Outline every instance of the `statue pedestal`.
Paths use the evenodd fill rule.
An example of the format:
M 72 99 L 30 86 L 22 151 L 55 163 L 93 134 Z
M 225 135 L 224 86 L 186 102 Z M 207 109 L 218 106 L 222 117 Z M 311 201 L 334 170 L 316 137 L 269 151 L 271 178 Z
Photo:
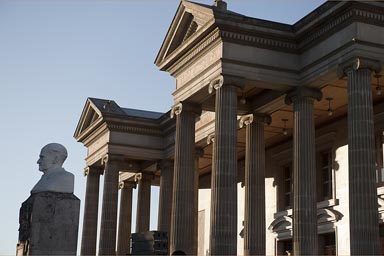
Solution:
M 19 242 L 17 246 L 17 250 L 16 255 L 76 255 L 77 247 L 78 230 L 79 222 L 80 201 L 73 193 L 40 192 L 32 195 L 23 203 L 20 209 L 19 224 L 20 222 L 19 235 Z

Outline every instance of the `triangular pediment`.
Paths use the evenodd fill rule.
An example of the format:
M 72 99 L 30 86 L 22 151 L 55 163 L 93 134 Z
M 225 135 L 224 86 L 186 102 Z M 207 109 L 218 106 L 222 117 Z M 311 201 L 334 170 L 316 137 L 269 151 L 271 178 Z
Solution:
M 108 114 L 125 114 L 121 109 L 114 101 L 102 99 L 88 98 L 83 109 L 82 113 L 75 132 L 74 136 L 77 140 L 82 137 L 91 130 L 98 125 L 103 121 L 103 115 Z
M 186 1 L 182 0 L 180 4 L 175 15 L 170 27 L 164 40 L 155 62 L 156 65 L 160 65 L 164 60 L 196 33 L 206 24 L 210 21 L 214 19 L 214 15 L 213 11 L 212 6 Z

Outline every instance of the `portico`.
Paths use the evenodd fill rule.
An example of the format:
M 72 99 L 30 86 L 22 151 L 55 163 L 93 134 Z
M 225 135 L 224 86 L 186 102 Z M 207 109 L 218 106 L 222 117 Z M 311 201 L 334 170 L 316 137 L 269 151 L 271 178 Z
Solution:
M 95 251 L 96 237 L 92 232 L 96 231 L 98 189 L 99 175 L 104 174 L 104 189 L 99 247 L 99 254 L 115 254 L 117 220 L 117 195 L 119 182 L 138 184 L 139 193 L 138 214 L 142 219 L 136 221 L 136 231 L 148 231 L 148 186 L 160 184 L 159 230 L 169 232 L 170 253 L 181 251 L 188 254 L 236 255 L 280 255 L 292 252 L 296 255 L 316 255 L 336 252 L 341 255 L 380 254 L 379 237 L 378 197 L 379 163 L 376 152 L 382 148 L 381 138 L 384 125 L 384 97 L 375 92 L 383 81 L 380 77 L 384 54 L 381 36 L 384 32 L 384 5 L 379 2 L 327 2 L 295 24 L 289 25 L 247 17 L 230 11 L 224 1 L 216 1 L 212 7 L 182 0 L 154 63 L 163 71 L 170 73 L 175 79 L 174 105 L 168 114 L 124 109 L 109 100 L 88 99 L 75 135 L 88 149 L 86 206 L 87 226 L 83 231 L 82 254 Z M 121 209 L 132 209 L 129 190 L 121 203 Z M 121 227 L 128 230 L 130 219 L 128 210 L 124 210 Z M 117 250 L 120 255 L 129 247 L 120 243 Z M 127 235 L 119 230 L 119 241 L 127 241 Z M 196 148 L 204 149 L 202 154 L 196 154 Z

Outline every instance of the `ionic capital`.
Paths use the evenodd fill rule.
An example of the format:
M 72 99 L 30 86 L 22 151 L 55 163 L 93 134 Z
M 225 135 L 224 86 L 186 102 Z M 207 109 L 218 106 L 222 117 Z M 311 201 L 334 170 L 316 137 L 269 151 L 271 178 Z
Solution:
M 271 116 L 266 114 L 256 113 L 252 114 L 250 114 L 242 116 L 239 121 L 239 127 L 242 128 L 245 126 L 252 124 L 250 123 L 256 122 L 260 123 L 267 124 L 269 125 L 271 122 Z
M 337 74 L 339 78 L 344 78 L 342 77 L 346 76 L 347 72 L 351 70 L 355 70 L 368 69 L 375 72 L 375 73 L 379 73 L 381 70 L 381 64 L 379 60 L 370 59 L 368 58 L 356 57 L 354 58 L 349 60 L 339 65 L 338 69 Z
M 174 161 L 169 159 L 164 159 L 157 163 L 157 167 L 156 169 L 161 171 L 162 172 L 164 170 L 173 169 L 174 165 Z
M 180 102 L 176 104 L 171 108 L 171 111 L 170 115 L 171 119 L 175 118 L 173 117 L 179 115 L 184 111 L 193 112 L 198 115 L 202 114 L 201 113 L 201 107 L 197 105 L 192 103 Z
M 102 167 L 97 166 L 97 167 L 92 166 L 88 166 L 84 168 L 84 176 L 89 176 L 87 175 L 93 174 L 102 175 L 104 171 Z
M 243 88 L 245 85 L 245 81 L 244 79 L 240 77 L 224 75 L 220 75 L 220 76 L 216 78 L 211 81 L 208 87 L 208 90 L 209 94 L 212 94 L 214 90 L 216 90 L 222 87 L 222 86 L 229 85 L 235 86 L 241 88 Z
M 135 182 L 139 182 L 141 180 L 152 180 L 154 178 L 154 174 L 153 173 L 143 172 L 142 173 L 138 173 L 134 176 L 134 180 Z
M 253 121 L 253 116 L 254 118 L 253 114 L 247 114 L 249 115 L 245 115 L 240 118 L 239 123 L 239 127 L 242 128 L 245 126 L 250 125 Z
M 180 114 L 181 114 L 183 106 L 184 105 L 180 102 L 178 103 L 173 106 L 172 105 L 170 116 L 172 120 L 176 114 L 176 116 Z
M 207 138 L 207 145 L 209 145 L 214 142 L 215 134 L 216 133 L 212 133 L 208 135 Z
M 101 163 L 102 165 L 114 163 L 115 164 L 123 164 L 124 162 L 124 157 L 121 155 L 106 154 L 103 158 L 102 156 Z
M 285 100 L 285 104 L 289 105 L 296 101 L 297 100 L 304 98 L 309 98 L 320 101 L 322 98 L 322 93 L 319 89 L 315 88 L 308 87 L 304 86 L 299 86 L 301 87 L 298 87 L 294 90 L 286 95 Z
M 195 150 L 195 156 L 198 157 L 203 157 L 204 155 L 204 149 L 201 147 L 196 147 Z
M 121 181 L 119 184 L 119 189 L 120 189 L 129 188 L 127 189 L 133 188 L 131 189 L 136 188 L 136 184 L 138 184 L 134 181 L 130 180 L 123 180 L 125 181 Z

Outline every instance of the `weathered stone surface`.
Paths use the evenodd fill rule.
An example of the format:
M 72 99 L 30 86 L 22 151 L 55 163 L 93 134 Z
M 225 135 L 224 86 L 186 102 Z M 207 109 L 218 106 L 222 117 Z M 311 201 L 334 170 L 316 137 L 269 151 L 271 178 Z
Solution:
M 74 195 L 70 193 L 41 192 L 41 193 L 32 194 L 21 206 L 19 220 L 20 225 L 19 232 L 19 241 L 17 255 L 76 255 L 80 205 L 80 200 Z

